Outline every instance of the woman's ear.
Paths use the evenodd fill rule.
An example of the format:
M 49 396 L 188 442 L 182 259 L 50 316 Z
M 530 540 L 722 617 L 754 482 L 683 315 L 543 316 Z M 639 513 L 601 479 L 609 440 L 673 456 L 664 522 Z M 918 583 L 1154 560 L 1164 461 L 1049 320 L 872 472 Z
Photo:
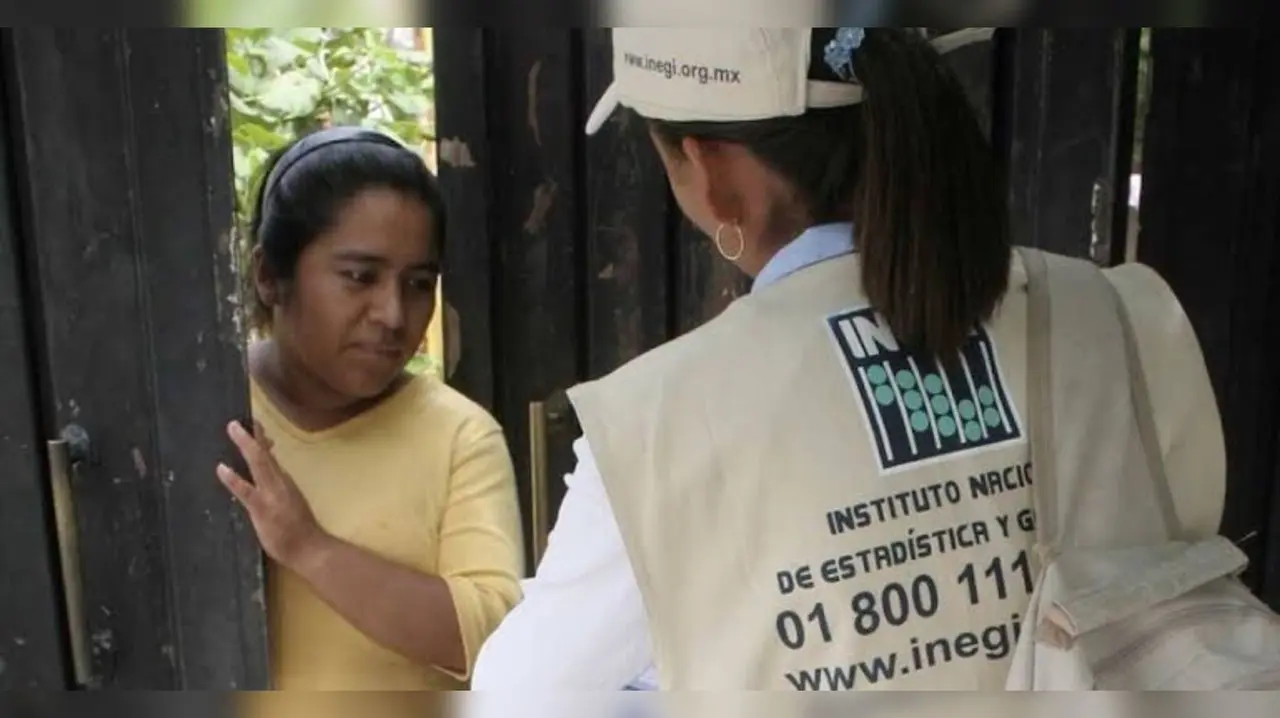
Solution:
M 277 305 L 279 298 L 279 282 L 268 266 L 261 245 L 254 247 L 251 256 L 251 267 L 254 290 L 259 303 L 263 308 L 269 310 Z

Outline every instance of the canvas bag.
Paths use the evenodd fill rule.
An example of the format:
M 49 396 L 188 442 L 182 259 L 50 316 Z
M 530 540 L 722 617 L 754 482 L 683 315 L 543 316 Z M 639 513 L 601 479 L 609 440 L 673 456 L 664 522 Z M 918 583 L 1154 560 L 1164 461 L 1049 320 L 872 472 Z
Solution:
M 1038 575 L 1006 685 L 1006 690 L 1280 690 L 1280 619 L 1237 579 L 1248 558 L 1223 536 L 1199 540 L 1186 538 L 1173 507 L 1129 316 L 1109 278 L 1092 263 L 1058 257 L 1020 249 L 1028 277 L 1028 387 L 1037 531 Z M 1063 471 L 1064 456 L 1056 452 L 1054 425 L 1061 417 L 1088 416 L 1071 410 L 1072 392 L 1055 391 L 1055 378 L 1072 372 L 1072 352 L 1088 351 L 1091 342 L 1077 328 L 1054 327 L 1050 287 L 1056 284 L 1073 285 L 1072 301 L 1095 304 L 1087 309 L 1102 322 L 1119 322 L 1123 333 L 1136 432 L 1149 472 Z M 1132 536 L 1135 525 L 1156 538 L 1140 545 L 1114 539 L 1121 527 Z M 1134 487 L 1150 493 L 1150 503 L 1132 502 Z M 1080 547 L 1076 537 L 1088 535 L 1087 547 Z M 1089 492 L 1089 512 L 1079 510 Z

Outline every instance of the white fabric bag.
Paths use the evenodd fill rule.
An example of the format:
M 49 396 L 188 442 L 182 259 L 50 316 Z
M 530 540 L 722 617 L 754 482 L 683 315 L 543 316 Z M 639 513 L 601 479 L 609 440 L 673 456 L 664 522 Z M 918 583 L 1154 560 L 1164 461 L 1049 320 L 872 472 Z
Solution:
M 1093 690 L 1280 690 L 1280 618 L 1237 580 L 1248 558 L 1226 538 L 1188 539 L 1179 522 L 1166 478 L 1128 314 L 1108 276 L 1091 263 L 1021 249 L 1028 276 L 1029 407 L 1037 525 L 1038 576 L 1005 688 L 1012 691 Z M 1081 373 L 1099 368 L 1083 356 L 1119 332 L 1124 335 L 1127 392 L 1117 391 L 1117 404 L 1133 408 L 1121 439 L 1132 446 L 1081 462 L 1079 456 L 1091 448 L 1060 440 L 1077 429 L 1063 423 L 1089 421 L 1090 412 L 1073 401 L 1097 401 L 1074 389 L 1089 379 Z M 1071 297 L 1063 308 L 1055 308 L 1050 297 Z M 1088 321 L 1059 322 L 1065 312 Z

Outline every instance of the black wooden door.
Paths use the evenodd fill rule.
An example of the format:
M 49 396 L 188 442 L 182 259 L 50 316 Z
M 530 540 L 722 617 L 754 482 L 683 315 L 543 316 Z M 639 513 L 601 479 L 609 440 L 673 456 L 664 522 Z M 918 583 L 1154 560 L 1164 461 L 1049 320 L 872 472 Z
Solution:
M 0 458 L 17 473 L 4 472 L 0 538 L 25 542 L 25 553 L 1 548 L 7 594 L 0 604 L 0 657 L 21 631 L 33 632 L 17 680 L 49 686 L 61 675 L 116 689 L 207 689 L 263 687 L 267 675 L 261 556 L 247 521 L 214 478 L 212 467 L 232 454 L 223 429 L 225 421 L 248 414 L 231 247 L 232 196 L 223 45 L 220 31 L 182 30 L 9 29 L 0 34 L 0 63 L 4 68 L 8 147 L 14 162 L 10 190 L 18 217 L 16 231 L 0 226 L 0 354 L 6 364 L 0 394 L 18 413 L 0 412 Z M 51 530 L 49 484 L 67 481 L 63 497 L 74 532 Z M 72 560 L 60 591 L 50 587 L 59 552 Z M 82 596 L 82 611 L 67 613 L 62 595 Z M 90 659 L 83 675 L 73 671 L 77 649 Z M 21 589 L 10 594 L 11 571 L 22 571 Z M 79 440 L 43 449 L 61 436 Z M 67 541 L 78 536 L 78 550 L 67 552 Z
M 679 214 L 644 126 L 619 114 L 591 139 L 583 134 L 586 117 L 612 75 L 608 30 L 529 29 L 437 29 L 434 41 L 440 176 L 451 210 L 451 237 L 444 282 L 450 362 L 448 377 L 452 384 L 491 409 L 505 428 L 517 468 L 531 560 L 564 495 L 562 476 L 573 468 L 571 443 L 579 432 L 563 401 L 563 390 L 581 380 L 601 376 L 636 355 L 713 317 L 748 285 Z
M 1144 172 L 1137 258 L 1159 270 L 1178 294 L 1196 330 L 1215 389 L 1226 436 L 1228 473 L 1226 506 L 1221 532 L 1239 544 L 1252 561 L 1244 580 L 1280 611 L 1280 374 L 1280 353 L 1274 339 L 1280 323 L 1280 108 L 1280 51 L 1260 21 L 1254 29 L 1155 29 L 1151 35 L 1153 83 L 1143 159 Z

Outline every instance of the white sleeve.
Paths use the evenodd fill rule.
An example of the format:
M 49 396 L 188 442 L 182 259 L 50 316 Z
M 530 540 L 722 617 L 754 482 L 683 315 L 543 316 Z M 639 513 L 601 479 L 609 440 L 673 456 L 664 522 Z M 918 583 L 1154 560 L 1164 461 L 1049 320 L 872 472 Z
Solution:
M 624 545 L 595 462 L 585 438 L 573 443 L 578 466 L 566 479 L 567 490 L 545 552 L 534 577 L 523 582 L 524 597 L 481 648 L 473 674 L 472 691 L 618 691 L 633 683 L 650 667 L 652 656 L 646 613 Z M 493 715 L 534 717 L 527 702 Z

